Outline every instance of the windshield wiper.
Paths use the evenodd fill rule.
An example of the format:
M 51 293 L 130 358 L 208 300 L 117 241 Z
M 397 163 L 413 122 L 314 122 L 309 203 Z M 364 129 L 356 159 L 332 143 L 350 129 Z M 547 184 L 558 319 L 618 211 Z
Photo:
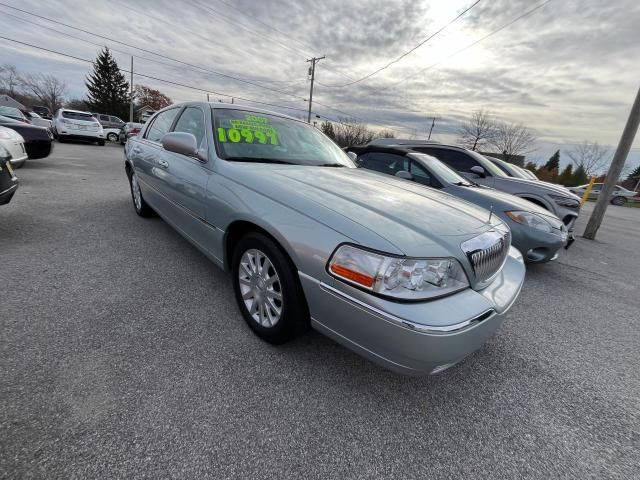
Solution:
M 340 163 L 326 163 L 324 164 L 315 165 L 313 166 L 328 167 L 345 167 L 345 165 Z
M 294 163 L 276 159 L 264 157 L 237 157 L 227 157 L 226 160 L 231 161 L 243 162 L 260 163 L 283 164 L 292 164 Z

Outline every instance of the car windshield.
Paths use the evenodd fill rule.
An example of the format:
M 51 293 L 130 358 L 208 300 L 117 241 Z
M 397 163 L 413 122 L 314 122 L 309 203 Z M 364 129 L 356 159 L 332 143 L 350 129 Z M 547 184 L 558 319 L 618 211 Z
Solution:
M 436 158 L 427 154 L 421 153 L 412 153 L 410 155 L 420 159 L 430 171 L 434 173 L 442 181 L 450 184 L 463 185 L 470 185 L 468 180 L 467 180 L 452 169 Z
M 480 163 L 482 167 L 486 170 L 493 176 L 498 177 L 509 178 L 509 176 L 505 173 L 491 161 L 482 155 L 478 154 L 477 152 L 468 150 L 467 153 L 476 159 Z
M 527 175 L 519 171 L 517 166 L 511 164 L 505 161 L 498 159 L 494 159 L 492 156 L 491 160 L 500 168 L 508 174 L 513 177 L 524 179 L 530 179 Z
M 336 144 L 314 127 L 302 122 L 273 115 L 242 110 L 215 108 L 214 113 L 214 134 L 218 156 L 226 160 L 271 163 L 281 163 L 314 166 L 331 166 L 357 168 L 355 164 Z
M 0 121 L 4 123 L 8 123 L 19 124 L 22 123 L 13 118 L 7 117 L 3 115 L 0 115 Z
M 17 108 L 4 106 L 0 106 L 0 115 L 7 116 L 7 117 L 24 119 L 25 118 L 21 111 Z
M 77 112 L 63 111 L 61 116 L 67 119 L 87 121 L 97 122 L 97 120 L 89 113 Z

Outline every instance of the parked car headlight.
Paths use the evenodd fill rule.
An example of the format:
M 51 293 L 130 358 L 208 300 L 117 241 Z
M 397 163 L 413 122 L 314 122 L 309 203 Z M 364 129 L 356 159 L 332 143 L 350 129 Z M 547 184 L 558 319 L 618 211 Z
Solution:
M 554 229 L 561 230 L 563 225 L 560 220 L 547 216 L 525 211 L 508 211 L 505 212 L 507 216 L 517 223 L 529 226 L 536 229 L 549 233 L 554 233 Z
M 569 197 L 561 195 L 548 194 L 553 199 L 556 204 L 570 208 L 578 208 L 580 205 L 580 201 L 574 198 Z
M 459 262 L 453 258 L 418 258 L 398 257 L 372 252 L 350 245 L 343 245 L 336 250 L 329 262 L 328 267 L 329 273 L 339 279 L 358 286 L 378 295 L 390 297 L 401 300 L 422 300 L 450 294 L 468 287 L 469 283 L 465 273 Z

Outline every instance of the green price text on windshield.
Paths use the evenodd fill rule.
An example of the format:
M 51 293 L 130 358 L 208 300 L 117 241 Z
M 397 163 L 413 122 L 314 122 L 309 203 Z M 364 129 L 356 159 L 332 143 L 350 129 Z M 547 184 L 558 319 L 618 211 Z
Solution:
M 233 127 L 227 129 L 219 127 L 217 131 L 218 135 L 218 140 L 221 142 L 227 142 L 238 143 L 240 142 L 252 144 L 252 143 L 267 144 L 268 139 L 270 145 L 278 145 L 278 136 L 273 127 L 262 128 L 258 129 L 250 128 L 237 128 Z

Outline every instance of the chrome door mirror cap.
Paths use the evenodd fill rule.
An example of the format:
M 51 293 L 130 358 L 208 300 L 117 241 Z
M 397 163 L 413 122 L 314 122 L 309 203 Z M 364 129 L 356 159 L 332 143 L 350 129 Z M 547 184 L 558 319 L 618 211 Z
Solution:
M 486 173 L 484 168 L 480 166 L 473 166 L 470 168 L 470 172 L 475 174 L 482 178 L 484 178 L 486 177 Z

